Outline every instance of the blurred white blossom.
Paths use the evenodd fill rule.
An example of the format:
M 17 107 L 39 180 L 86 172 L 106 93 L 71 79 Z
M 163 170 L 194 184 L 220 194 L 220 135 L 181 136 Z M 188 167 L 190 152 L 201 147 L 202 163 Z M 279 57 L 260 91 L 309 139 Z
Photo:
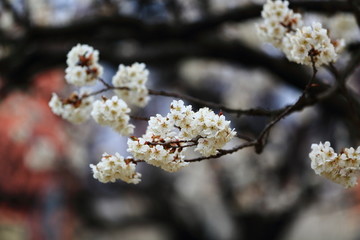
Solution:
M 24 161 L 27 167 L 32 170 L 37 171 L 47 171 L 52 169 L 56 166 L 54 166 L 56 159 L 57 155 L 57 151 L 52 143 L 49 139 L 42 137 L 34 140 L 25 156 L 25 160 Z
M 331 30 L 330 34 L 332 38 L 338 39 L 343 38 L 347 43 L 352 41 L 359 40 L 360 38 L 360 33 L 359 28 L 357 24 L 355 16 L 352 14 L 340 13 L 342 14 L 337 14 L 334 16 L 328 19 L 328 23 L 329 27 Z

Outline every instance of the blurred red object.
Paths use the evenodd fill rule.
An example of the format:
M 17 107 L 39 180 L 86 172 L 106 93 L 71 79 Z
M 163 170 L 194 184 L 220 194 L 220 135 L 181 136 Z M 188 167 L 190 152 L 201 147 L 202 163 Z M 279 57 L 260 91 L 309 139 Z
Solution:
M 28 228 L 30 235 L 30 239 L 46 239 L 41 224 L 41 203 L 44 202 L 44 197 L 49 197 L 49 189 L 56 189 L 58 179 L 53 170 L 47 170 L 35 171 L 27 166 L 25 161 L 26 155 L 31 147 L 37 139 L 45 139 L 55 150 L 56 161 L 60 161 L 68 140 L 64 130 L 63 122 L 56 116 L 51 111 L 48 105 L 52 92 L 56 92 L 63 88 L 63 72 L 59 70 L 52 70 L 36 76 L 30 89 L 25 92 L 18 91 L 9 94 L 0 104 L 0 152 L 1 156 L 0 161 L 0 225 L 8 220 L 8 223 L 20 223 Z M 64 229 L 70 228 L 66 224 L 62 224 L 62 237 L 56 239 L 69 239 L 69 231 Z M 71 223 L 65 219 L 71 216 L 66 209 L 61 206 L 59 210 L 63 212 L 61 221 Z

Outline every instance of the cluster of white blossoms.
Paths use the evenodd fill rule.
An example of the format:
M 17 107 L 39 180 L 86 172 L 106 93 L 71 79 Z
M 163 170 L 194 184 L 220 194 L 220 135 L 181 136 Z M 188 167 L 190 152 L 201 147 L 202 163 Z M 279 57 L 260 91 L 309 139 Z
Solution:
M 337 53 L 341 51 L 344 45 L 344 40 L 336 41 L 331 41 L 328 35 L 327 30 L 322 27 L 321 23 L 315 22 L 310 26 L 305 26 L 297 30 L 295 34 L 288 34 L 285 43 L 284 47 L 284 51 L 287 55 L 288 59 L 297 63 L 307 65 L 312 65 L 312 61 L 314 61 L 316 66 L 319 66 L 333 62 L 337 59 Z
M 194 112 L 191 105 L 185 106 L 182 100 L 171 102 L 170 112 L 165 116 L 158 115 L 150 118 L 146 132 L 141 138 L 133 137 L 128 138 L 128 151 L 134 157 L 125 159 L 117 153 L 113 155 L 104 153 L 100 162 L 96 165 L 91 164 L 94 178 L 104 183 L 113 182 L 119 179 L 129 183 L 139 183 L 141 175 L 135 171 L 136 163 L 140 161 L 159 167 L 170 172 L 174 172 L 189 164 L 185 159 L 185 151 L 191 148 L 205 158 L 218 154 L 220 149 L 237 134 L 230 126 L 230 121 L 225 120 L 225 116 L 221 114 L 216 114 L 208 108 L 202 108 Z M 104 84 L 106 88 L 90 93 L 85 93 L 80 89 L 79 93 L 74 93 L 65 99 L 61 99 L 54 93 L 49 103 L 50 107 L 55 114 L 74 123 L 85 122 L 91 115 L 98 124 L 112 127 L 116 131 L 122 135 L 128 136 L 133 134 L 135 126 L 129 123 L 130 118 L 129 113 L 131 111 L 126 102 L 143 107 L 149 102 L 149 92 L 145 85 L 148 79 L 149 72 L 144 63 L 135 63 L 130 66 L 121 65 L 112 80 L 113 87 L 100 78 L 103 71 L 102 67 L 98 64 L 99 52 L 88 45 L 82 45 L 78 44 L 68 53 L 66 75 L 65 77 L 68 83 L 78 86 L 90 85 L 98 80 Z M 103 97 L 95 101 L 94 96 L 108 90 L 114 90 L 116 95 L 109 98 Z
M 100 79 L 103 69 L 99 64 L 99 52 L 90 46 L 85 44 L 76 44 L 67 55 L 67 65 L 65 78 L 68 83 L 77 86 L 83 86 L 93 84 L 98 80 L 104 84 L 106 88 L 97 92 L 80 94 L 74 93 L 69 97 L 65 99 L 61 99 L 54 93 L 49 103 L 50 107 L 55 114 L 65 119 L 74 123 L 80 123 L 86 121 L 91 115 L 98 124 L 112 127 L 121 134 L 127 136 L 133 133 L 135 125 L 129 124 L 130 116 L 129 117 L 130 109 L 125 101 L 144 107 L 149 99 L 148 94 L 148 90 L 145 85 L 148 78 L 149 72 L 143 63 L 134 63 L 131 67 L 119 66 L 119 70 L 113 78 L 113 86 L 108 85 L 104 80 Z M 96 101 L 92 96 L 107 90 L 115 90 L 118 96 L 114 96 L 110 99 L 103 98 Z
M 97 79 L 101 76 L 103 72 L 103 68 L 98 64 L 99 58 L 99 51 L 95 50 L 90 46 L 85 44 L 78 44 L 74 47 L 73 47 L 67 55 L 67 64 L 68 66 L 65 71 L 66 73 L 65 78 L 68 83 L 78 86 L 90 85 L 95 83 Z
M 148 94 L 148 90 L 145 85 L 148 79 L 149 72 L 146 68 L 145 63 L 135 63 L 130 66 L 124 66 L 123 64 L 119 65 L 118 71 L 114 76 L 112 80 L 112 84 L 116 87 L 124 87 L 130 90 L 115 90 L 116 94 L 127 102 L 138 106 L 143 107 L 148 103 L 149 99 Z
M 230 128 L 230 121 L 226 121 L 224 116 L 216 114 L 207 108 L 202 108 L 196 112 L 192 111 L 192 105 L 186 106 L 182 100 L 171 102 L 170 112 L 165 117 L 158 114 L 154 117 L 150 118 L 148 127 L 145 134 L 140 138 L 133 137 L 128 140 L 128 152 L 132 154 L 134 158 L 139 159 L 170 172 L 176 171 L 189 164 L 184 161 L 185 156 L 183 150 L 189 147 L 197 146 L 194 150 L 206 157 L 214 155 L 218 153 L 218 149 L 220 149 L 235 136 L 236 132 Z
M 360 146 L 356 149 L 352 148 L 345 148 L 340 154 L 336 153 L 328 141 L 323 144 L 321 142 L 318 144 L 312 144 L 311 148 L 312 150 L 309 155 L 311 162 L 311 166 L 315 173 L 344 186 L 344 187 L 349 188 L 355 186 L 357 183 L 357 177 L 360 171 Z
M 115 153 L 115 155 L 110 155 L 105 152 L 102 156 L 101 161 L 97 165 L 89 164 L 93 172 L 93 177 L 103 183 L 114 182 L 117 180 L 121 180 L 130 183 L 136 184 L 140 182 L 141 174 L 136 172 L 136 163 L 131 159 L 124 159 L 119 153 Z
M 57 94 L 53 93 L 52 97 L 49 103 L 49 105 L 53 113 L 73 123 L 81 123 L 85 121 L 90 117 L 90 113 L 92 109 L 93 97 L 89 96 L 85 97 L 87 93 L 79 94 L 74 91 L 68 98 L 63 100 L 59 98 Z
M 326 64 L 336 61 L 338 53 L 340 53 L 344 47 L 344 40 L 331 40 L 328 34 L 328 31 L 322 27 L 321 23 L 315 22 L 310 26 L 303 26 L 300 14 L 295 13 L 290 9 L 288 8 L 289 2 L 287 1 L 275 0 L 277 1 L 268 0 L 263 8 L 262 15 L 264 19 L 264 23 L 257 26 L 259 35 L 263 40 L 271 43 L 275 46 L 283 51 L 289 60 L 301 64 L 310 65 L 314 62 L 316 66 L 320 66 Z
M 134 125 L 129 124 L 130 117 L 129 116 L 130 109 L 124 101 L 116 96 L 113 96 L 110 100 L 104 97 L 100 100 L 95 101 L 93 104 L 93 108 L 91 114 L 94 119 L 98 124 L 103 125 L 109 126 L 111 127 L 122 135 L 127 136 L 133 133 Z
M 283 40 L 287 33 L 293 32 L 298 28 L 302 26 L 302 22 L 301 15 L 293 12 L 294 11 L 288 8 L 289 2 L 287 1 L 279 1 L 281 0 L 274 1 L 268 0 L 264 6 L 261 14 L 264 19 L 264 23 L 257 26 L 258 34 L 263 40 L 271 43 L 278 48 L 282 48 L 283 44 Z

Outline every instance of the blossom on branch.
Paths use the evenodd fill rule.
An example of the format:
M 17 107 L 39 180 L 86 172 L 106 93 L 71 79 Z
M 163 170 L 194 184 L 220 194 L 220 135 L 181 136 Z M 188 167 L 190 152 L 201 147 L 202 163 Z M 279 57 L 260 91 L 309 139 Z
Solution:
M 91 114 L 94 119 L 98 124 L 103 125 L 109 126 L 111 127 L 122 135 L 128 136 L 128 135 L 132 134 L 134 129 L 134 125 L 128 123 L 130 119 L 129 114 L 131 110 L 123 100 L 118 98 L 117 96 L 113 96 L 110 100 L 104 97 L 100 100 L 96 100 L 93 105 L 93 110 L 92 108 Z
M 105 153 L 102 156 L 101 161 L 97 165 L 89 164 L 93 172 L 93 177 L 103 183 L 114 182 L 117 180 L 121 180 L 130 183 L 136 184 L 140 182 L 141 174 L 136 172 L 136 163 L 131 159 L 124 159 L 119 153 L 115 153 L 115 155 L 112 155 Z
M 214 155 L 218 153 L 218 149 L 220 149 L 235 136 L 236 132 L 230 128 L 230 121 L 226 121 L 223 115 L 216 114 L 208 108 L 202 108 L 197 112 L 192 111 L 192 105 L 185 106 L 183 100 L 171 102 L 170 111 L 165 117 L 158 114 L 154 117 L 150 118 L 148 127 L 145 134 L 140 138 L 133 137 L 128 140 L 128 152 L 132 154 L 134 158 L 139 159 L 170 172 L 176 171 L 189 164 L 184 161 L 185 157 L 185 150 L 190 147 L 197 147 L 193 150 L 206 157 Z
M 103 72 L 103 68 L 98 64 L 99 58 L 99 51 L 95 50 L 90 46 L 85 44 L 78 44 L 74 47 L 73 47 L 67 55 L 67 64 L 68 66 L 65 71 L 66 73 L 65 78 L 68 83 L 78 86 L 90 85 L 95 83 L 97 79 L 101 76 Z
M 300 64 L 310 65 L 311 67 L 313 60 L 316 66 L 318 66 L 331 63 L 336 61 L 338 52 L 341 51 L 344 45 L 344 40 L 336 41 L 332 42 L 328 35 L 327 30 L 322 27 L 321 23 L 315 22 L 311 26 L 305 26 L 297 30 L 295 34 L 287 34 L 285 40 L 286 38 L 286 43 L 284 47 L 284 51 L 289 60 L 293 61 Z
M 343 39 L 337 40 L 331 40 L 328 34 L 328 31 L 322 27 L 321 23 L 315 22 L 310 26 L 303 26 L 300 14 L 294 12 L 288 8 L 289 2 L 277 0 L 276 1 L 268 0 L 263 8 L 262 15 L 264 19 L 264 23 L 257 26 L 259 36 L 265 41 L 272 43 L 276 47 L 282 50 L 289 60 L 300 64 L 320 66 L 324 64 L 328 64 L 336 61 L 338 52 L 339 54 L 344 47 L 345 43 Z
M 268 0 L 264 6 L 261 14 L 264 19 L 264 23 L 257 26 L 258 34 L 263 40 L 271 43 L 278 48 L 282 48 L 283 44 L 283 39 L 287 33 L 293 32 L 298 28 L 302 26 L 302 22 L 301 15 L 293 12 L 294 11 L 288 8 L 289 2 L 287 1 L 279 1 L 281 0 L 274 1 Z
M 356 150 L 353 148 L 345 148 L 340 154 L 336 153 L 332 147 L 330 146 L 330 142 L 326 141 L 324 144 L 320 142 L 319 144 L 312 144 L 311 148 L 312 150 L 309 155 L 311 162 L 311 167 L 315 172 L 317 174 L 329 179 L 334 182 L 342 185 L 347 188 L 354 187 L 357 183 L 357 177 L 359 173 L 360 169 L 360 146 Z
M 199 143 L 195 150 L 203 156 L 207 157 L 218 153 L 218 149 L 220 149 L 235 136 L 236 132 L 230 128 L 230 121 L 226 121 L 224 115 L 215 114 L 213 111 L 205 107 L 196 112 L 194 118 L 197 129 L 201 131 L 197 134 L 202 137 L 199 139 Z
M 85 121 L 90 117 L 90 113 L 92 109 L 93 97 L 88 96 L 84 98 L 83 96 L 86 96 L 86 94 L 81 94 L 75 93 L 71 94 L 68 98 L 63 100 L 59 98 L 57 94 L 53 93 L 52 97 L 49 103 L 49 105 L 53 113 L 73 123 L 81 123 Z
M 149 99 L 148 94 L 148 90 L 145 85 L 148 79 L 149 72 L 146 68 L 146 65 L 143 63 L 135 63 L 130 66 L 125 66 L 122 64 L 120 64 L 117 72 L 112 79 L 112 83 L 114 87 L 129 88 L 125 90 L 115 90 L 115 92 L 119 97 L 123 99 L 127 102 L 138 106 L 143 107 L 148 103 Z

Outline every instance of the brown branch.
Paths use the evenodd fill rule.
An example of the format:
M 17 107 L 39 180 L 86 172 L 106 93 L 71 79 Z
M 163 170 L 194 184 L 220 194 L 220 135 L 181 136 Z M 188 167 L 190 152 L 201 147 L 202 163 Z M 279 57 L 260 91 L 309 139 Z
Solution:
M 225 112 L 238 114 L 238 116 L 242 115 L 261 116 L 272 116 L 277 114 L 282 111 L 282 109 L 276 110 L 266 110 L 262 108 L 244 109 L 246 110 L 240 109 L 232 109 L 225 106 L 221 104 L 214 103 L 190 96 L 177 93 L 173 92 L 169 92 L 162 90 L 156 90 L 148 89 L 150 95 L 169 97 L 173 97 L 189 101 L 206 107 L 218 109 Z M 81 99 L 96 95 L 112 90 L 121 90 L 130 91 L 131 89 L 127 87 L 115 87 L 108 84 L 102 78 L 97 79 L 106 86 L 99 90 L 82 96 Z
M 349 5 L 350 4 L 352 11 L 353 12 L 357 22 L 359 29 L 360 27 L 360 5 L 358 1 L 354 0 L 348 0 Z
M 241 134 L 237 132 L 236 135 L 237 138 L 248 141 L 249 142 L 254 141 L 254 139 L 248 136 Z
M 130 118 L 134 120 L 145 121 L 149 121 L 150 118 L 138 116 L 130 115 Z
M 148 145 L 152 145 L 154 146 L 159 145 L 166 146 L 170 148 L 181 148 L 183 147 L 196 146 L 191 144 L 189 145 L 181 145 L 181 143 L 192 143 L 197 144 L 199 139 L 204 137 L 198 136 L 194 138 L 189 140 L 175 140 L 164 142 L 159 141 L 157 142 L 151 142 L 147 141 L 144 143 Z M 177 145 L 174 145 L 175 144 Z
M 90 97 L 91 96 L 95 96 L 102 93 L 106 92 L 110 90 L 125 90 L 127 91 L 132 90 L 127 87 L 114 87 L 110 85 L 109 86 L 106 82 L 107 86 L 106 87 L 96 91 L 82 96 L 82 98 Z
M 306 94 L 311 87 L 312 87 L 312 83 L 315 77 L 317 70 L 313 64 L 313 75 L 303 92 L 297 101 L 297 102 L 292 105 L 286 106 L 276 118 L 272 121 L 266 125 L 264 129 L 255 140 L 248 137 L 236 134 L 238 138 L 247 140 L 247 142 L 239 145 L 231 149 L 218 149 L 218 153 L 214 155 L 206 157 L 201 157 L 190 159 L 185 160 L 185 162 L 197 162 L 221 157 L 222 156 L 233 153 L 245 148 L 254 146 L 257 153 L 261 152 L 263 148 L 265 143 L 264 141 L 267 137 L 270 132 L 271 128 L 283 118 L 291 113 L 301 110 L 306 107 L 325 100 L 334 95 L 339 89 L 339 85 L 335 85 L 327 91 L 321 94 L 315 98 L 307 98 Z M 145 162 L 142 160 L 137 160 L 137 162 Z
M 360 64 L 360 48 L 358 48 L 355 50 L 350 52 L 352 53 L 351 58 L 348 63 L 343 70 L 339 73 L 340 81 L 346 81 L 348 78 Z
M 149 23 L 132 16 L 103 16 L 95 18 L 88 18 L 63 27 L 32 27 L 31 33 L 34 37 L 53 38 L 59 37 L 63 39 L 64 35 L 77 39 L 80 35 L 82 39 L 85 36 L 94 37 L 92 33 L 96 32 L 101 35 L 106 30 L 112 30 L 111 38 L 131 38 L 143 41 L 152 41 L 161 38 L 163 39 L 168 38 L 187 39 L 192 36 L 214 29 L 220 25 L 229 22 L 239 22 L 260 17 L 260 13 L 263 7 L 262 5 L 252 4 L 247 4 L 220 14 L 214 14 L 195 22 L 177 24 L 167 23 Z M 300 8 L 309 11 L 315 11 L 329 14 L 339 12 L 350 12 L 351 8 L 347 2 L 336 0 L 329 1 L 313 0 L 311 1 L 291 1 L 291 8 Z
M 220 14 L 212 15 L 195 22 L 178 24 L 166 23 L 152 23 L 129 16 L 104 16 L 84 19 L 66 26 L 48 27 L 33 27 L 28 29 L 26 33 L 18 39 L 11 39 L 11 42 L 18 41 L 17 47 L 22 46 L 20 50 L 15 49 L 9 57 L 0 61 L 0 74 L 4 77 L 11 79 L 4 84 L 6 89 L 11 89 L 8 84 L 13 85 L 20 82 L 26 82 L 36 73 L 44 69 L 63 63 L 66 51 L 57 56 L 56 51 L 60 45 L 66 47 L 65 43 L 71 46 L 79 42 L 94 43 L 103 47 L 111 50 L 107 52 L 110 57 L 102 59 L 109 61 L 116 58 L 115 62 L 126 62 L 143 61 L 147 63 L 177 61 L 189 57 L 214 57 L 249 64 L 253 66 L 262 66 L 282 78 L 296 83 L 304 75 L 300 70 L 297 74 L 288 74 L 294 70 L 289 64 L 285 67 L 278 61 L 264 54 L 257 54 L 250 50 L 235 46 L 236 48 L 224 46 L 217 41 L 211 46 L 204 47 L 204 43 L 198 41 L 199 36 L 210 31 L 215 31 L 216 27 L 228 22 L 238 22 L 259 17 L 263 5 L 246 5 Z M 123 57 L 114 52 L 114 44 L 118 45 L 119 40 L 130 39 L 142 43 L 146 46 L 156 43 L 161 46 L 165 43 L 179 42 L 186 43 L 186 47 L 191 42 L 190 47 L 176 49 L 172 45 L 168 51 L 161 48 L 150 56 L 142 51 L 142 56 Z M 291 1 L 291 8 L 300 8 L 312 11 L 331 13 L 342 11 L 351 11 L 349 4 L 343 1 L 326 1 L 315 0 L 311 1 Z M 54 47 L 58 42 L 62 43 L 55 48 Z M 104 51 L 101 48 L 102 56 Z
M 226 149 L 219 149 L 217 154 L 206 157 L 202 157 L 184 160 L 186 162 L 197 162 L 210 159 L 217 158 L 218 158 L 222 156 L 236 152 L 240 150 L 248 147 L 255 146 L 257 143 L 256 139 L 255 141 L 251 141 L 238 145 L 240 146 L 233 147 L 235 148 L 224 150 Z M 144 160 L 140 160 L 136 159 L 132 161 L 136 163 L 142 162 L 146 162 Z M 185 147 L 192 146 L 196 146 L 192 144 L 190 145 L 185 145 Z M 156 142 L 155 146 L 157 144 Z
M 156 66 L 162 66 L 165 64 L 175 64 L 185 59 L 196 57 L 210 59 L 218 59 L 241 64 L 246 67 L 262 67 L 288 83 L 298 88 L 304 89 L 304 82 L 309 76 L 303 68 L 291 63 L 284 59 L 275 59 L 261 51 L 253 49 L 240 42 L 227 42 L 220 39 L 195 39 L 190 42 L 186 42 L 175 40 L 168 43 L 164 43 L 151 45 L 146 45 L 143 51 L 126 56 L 116 52 L 110 46 L 111 52 L 109 49 L 110 44 L 108 39 L 103 47 L 98 43 L 93 46 L 100 50 L 102 59 L 115 65 L 120 63 L 129 64 L 136 61 L 141 62 L 145 62 L 149 65 Z M 26 44 L 28 47 L 16 52 L 14 57 L 8 57 L 0 60 L 0 73 L 4 78 L 9 79 L 4 86 L 12 85 L 8 87 L 27 82 L 37 72 L 62 64 L 64 64 L 66 55 L 72 44 L 62 49 L 56 49 L 48 47 L 52 40 L 34 39 L 34 41 Z
M 328 66 L 331 73 L 332 73 L 335 79 L 338 86 L 338 91 L 345 99 L 348 104 L 350 110 L 349 117 L 353 122 L 356 127 L 360 124 L 360 107 L 359 96 L 353 91 L 346 86 L 347 81 L 352 74 L 353 74 L 355 69 L 359 66 L 360 62 L 360 49 L 356 49 L 351 55 L 351 57 L 346 66 L 340 71 L 337 70 L 333 63 Z M 356 7 L 360 8 L 360 4 Z
M 100 78 L 97 79 L 106 87 L 109 88 L 113 87 L 111 85 L 107 83 L 104 79 Z
M 207 157 L 202 157 L 186 160 L 186 162 L 193 162 L 216 158 L 235 152 L 244 148 L 254 146 L 257 153 L 261 153 L 264 147 L 266 138 L 270 132 L 271 128 L 282 119 L 299 108 L 300 104 L 304 106 L 303 102 L 306 101 L 306 95 L 312 84 L 315 78 L 317 71 L 314 60 L 312 60 L 313 75 L 312 76 L 301 95 L 296 102 L 292 105 L 288 106 L 277 116 L 273 120 L 267 124 L 263 130 L 259 135 L 256 140 L 253 140 L 242 144 L 234 148 L 227 150 L 220 149 L 217 154 Z
M 278 113 L 279 110 L 267 110 L 262 108 L 242 109 L 235 109 L 229 108 L 221 104 L 215 103 L 214 103 L 200 99 L 190 96 L 177 93 L 173 92 L 169 92 L 161 90 L 153 90 L 149 89 L 149 94 L 152 95 L 160 96 L 171 97 L 177 98 L 189 101 L 193 103 L 194 103 L 211 108 L 219 109 L 220 110 L 229 113 L 234 113 L 238 115 L 238 116 L 242 115 L 261 116 L 272 116 Z
M 257 139 L 257 143 L 255 149 L 257 153 L 261 153 L 265 144 L 267 137 L 270 132 L 271 128 L 278 122 L 285 117 L 295 110 L 298 106 L 302 104 L 306 97 L 306 95 L 311 86 L 311 85 L 315 79 L 315 78 L 317 71 L 313 57 L 310 58 L 312 58 L 312 62 L 313 74 L 306 86 L 301 95 L 298 99 L 294 104 L 287 107 L 282 113 L 275 117 L 272 121 L 268 123 L 260 134 Z
M 339 90 L 341 94 L 346 100 L 347 101 L 352 112 L 355 113 L 350 115 L 355 125 L 359 125 L 360 123 L 360 104 L 358 100 L 358 96 L 357 96 L 347 88 L 346 83 L 347 78 L 351 75 L 356 66 L 358 66 L 360 54 L 358 53 L 354 55 L 353 56 L 351 60 L 350 60 L 348 64 L 345 68 L 342 74 L 340 74 L 333 64 L 330 64 L 330 70 L 334 77 L 339 87 Z
M 233 153 L 245 148 L 253 146 L 256 146 L 257 142 L 258 141 L 250 141 L 252 142 L 248 142 L 241 144 L 238 146 L 231 149 L 226 150 L 222 149 L 218 150 L 218 153 L 214 155 L 206 157 L 202 157 L 185 160 L 185 162 L 196 162 L 200 161 L 205 160 L 216 158 L 218 158 L 225 155 Z
M 229 108 L 221 104 L 211 102 L 190 96 L 177 93 L 173 92 L 169 92 L 162 90 L 156 90 L 148 89 L 150 95 L 178 98 L 189 101 L 206 107 L 218 109 L 225 112 L 229 113 L 233 113 L 238 116 L 242 115 L 255 116 L 266 116 L 270 117 L 275 116 L 281 116 L 280 113 L 285 114 L 286 112 L 286 116 L 289 112 L 299 111 L 308 106 L 312 105 L 316 103 L 316 98 L 310 99 L 306 99 L 305 95 L 300 98 L 296 104 L 286 106 L 282 108 L 273 110 L 267 110 L 262 108 L 240 109 L 235 109 Z M 99 90 L 83 96 L 82 98 L 97 95 L 104 92 L 111 90 L 121 90 L 130 91 L 129 87 L 115 87 L 110 85 L 100 78 L 99 81 L 105 85 L 105 88 Z M 315 74 L 310 78 L 312 83 L 315 79 Z M 137 120 L 145 120 L 149 118 L 137 118 Z M 250 137 L 245 140 L 251 141 Z M 314 72 L 316 73 L 316 68 L 314 68 Z M 309 85 L 309 83 L 306 87 L 306 91 Z M 271 128 L 273 124 L 267 127 Z M 240 136 L 243 138 L 245 136 Z

